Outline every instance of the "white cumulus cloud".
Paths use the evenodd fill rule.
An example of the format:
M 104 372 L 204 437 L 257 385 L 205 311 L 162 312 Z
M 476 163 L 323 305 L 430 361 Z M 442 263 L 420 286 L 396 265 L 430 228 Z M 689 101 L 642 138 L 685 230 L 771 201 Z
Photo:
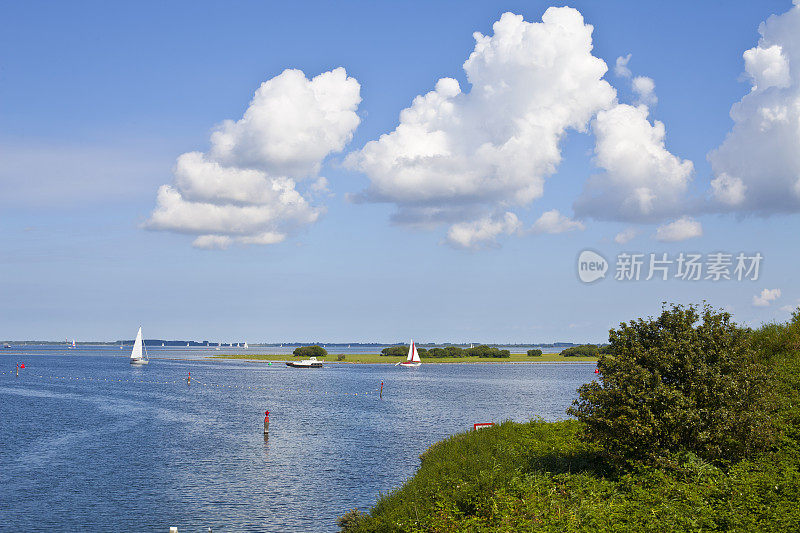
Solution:
M 617 76 L 625 78 L 629 78 L 633 75 L 631 71 L 627 66 L 632 56 L 630 53 L 625 56 L 618 56 L 615 62 L 615 67 L 614 71 Z
M 585 23 L 579 11 L 569 8 L 549 8 L 538 23 L 525 22 L 522 16 L 506 13 L 493 26 L 493 35 L 474 34 L 476 45 L 463 66 L 471 87 L 467 92 L 452 78 L 441 78 L 432 91 L 414 98 L 411 106 L 401 112 L 398 127 L 348 156 L 347 164 L 366 173 L 371 183 L 360 200 L 396 204 L 395 222 L 432 226 L 443 223 L 453 224 L 447 241 L 473 246 L 472 234 L 490 234 L 492 239 L 504 231 L 495 232 L 496 219 L 488 215 L 515 205 L 525 205 L 542 196 L 545 179 L 554 173 L 561 159 L 560 142 L 568 130 L 584 131 L 590 119 L 600 110 L 611 106 L 617 93 L 603 78 L 608 68 L 602 60 L 592 55 L 592 26 Z
M 656 240 L 663 242 L 675 242 L 702 236 L 702 226 L 699 222 L 688 216 L 685 216 L 675 221 L 658 227 L 655 236 Z
M 600 111 L 592 123 L 592 129 L 596 137 L 595 164 L 606 172 L 588 178 L 583 192 L 574 205 L 576 214 L 580 217 L 588 216 L 598 219 L 638 222 L 653 222 L 684 213 L 686 208 L 686 195 L 693 172 L 693 162 L 679 158 L 665 148 L 665 128 L 662 122 L 648 120 L 649 111 L 646 105 L 633 106 L 626 104 L 617 104 L 610 109 Z
M 484 247 L 492 247 L 497 245 L 497 237 L 502 234 L 512 234 L 520 231 L 522 225 L 515 213 L 507 212 L 500 216 L 484 217 L 475 221 L 454 224 L 449 229 L 446 239 L 448 243 L 457 248 L 470 249 L 476 249 Z
M 614 237 L 614 241 L 618 244 L 625 244 L 629 242 L 634 238 L 635 238 L 638 232 L 635 228 L 629 227 L 619 233 Z
M 655 94 L 655 82 L 650 77 L 638 76 L 632 80 L 632 87 L 637 96 L 637 103 L 652 106 L 656 104 L 658 100 Z
M 751 82 L 751 91 L 732 106 L 730 113 L 735 124 L 722 144 L 708 155 L 715 178 L 710 192 L 719 209 L 766 214 L 800 211 L 800 102 L 800 27 L 800 7 L 796 3 L 787 13 L 770 16 L 759 28 L 760 37 L 757 46 L 743 53 L 745 70 Z
M 781 290 L 776 288 L 777 289 L 763 289 L 759 295 L 754 295 L 752 302 L 754 306 L 761 307 L 766 307 L 781 296 Z
M 150 229 L 178 232 L 197 236 L 193 243 L 194 247 L 224 249 L 235 242 L 242 244 L 274 244 L 282 241 L 290 234 L 315 222 L 325 209 L 311 205 L 297 186 L 304 178 L 317 178 L 307 189 L 311 193 L 325 193 L 328 183 L 325 178 L 317 176 L 324 158 L 331 153 L 341 151 L 360 122 L 356 110 L 360 100 L 360 85 L 340 67 L 309 80 L 301 71 L 289 69 L 260 85 L 241 120 L 223 122 L 211 135 L 211 148 L 208 153 L 188 152 L 178 157 L 174 172 L 174 184 L 159 187 L 155 209 L 144 226 Z
M 585 226 L 582 222 L 574 220 L 562 214 L 557 210 L 553 209 L 543 213 L 532 226 L 530 232 L 538 234 L 558 234 L 575 230 L 584 230 Z

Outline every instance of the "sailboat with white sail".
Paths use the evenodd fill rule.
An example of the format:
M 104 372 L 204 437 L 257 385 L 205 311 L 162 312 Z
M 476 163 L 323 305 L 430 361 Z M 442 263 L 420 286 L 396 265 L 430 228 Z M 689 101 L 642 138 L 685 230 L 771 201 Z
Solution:
M 403 367 L 414 368 L 421 366 L 421 361 L 415 344 L 412 338 L 410 343 L 408 355 L 406 361 L 398 362 L 395 366 L 399 366 Z
M 130 357 L 130 363 L 133 365 L 145 365 L 149 363 L 149 358 L 147 357 L 146 346 L 143 354 L 143 350 L 144 345 L 142 337 L 142 329 L 140 325 L 137 334 Z

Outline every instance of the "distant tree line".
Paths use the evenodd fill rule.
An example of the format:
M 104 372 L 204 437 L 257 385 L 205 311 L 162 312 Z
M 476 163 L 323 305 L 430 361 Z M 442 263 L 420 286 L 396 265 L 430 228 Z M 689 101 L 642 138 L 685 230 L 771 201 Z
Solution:
M 293 356 L 300 357 L 322 357 L 327 355 L 327 351 L 319 345 L 313 345 L 309 346 L 304 346 L 296 348 L 293 352 Z
M 567 348 L 560 352 L 561 355 L 566 357 L 575 356 L 594 357 L 598 357 L 601 355 L 606 355 L 610 354 L 610 345 L 605 345 L 601 347 L 593 344 L 585 344 Z
M 429 350 L 424 348 L 417 348 L 420 358 L 455 358 L 470 357 L 493 358 L 506 358 L 510 357 L 510 350 L 501 350 L 495 347 L 491 347 L 487 345 L 480 345 L 471 348 L 465 349 L 455 346 L 449 346 L 442 348 L 433 348 Z M 388 356 L 406 356 L 409 349 L 408 345 L 386 347 L 382 350 L 381 355 Z

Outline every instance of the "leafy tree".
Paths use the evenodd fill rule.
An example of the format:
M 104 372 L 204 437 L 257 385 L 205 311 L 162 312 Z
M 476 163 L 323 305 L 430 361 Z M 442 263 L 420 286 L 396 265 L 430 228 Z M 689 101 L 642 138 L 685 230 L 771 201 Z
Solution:
M 385 348 L 381 351 L 381 356 L 406 356 L 408 351 L 408 346 L 399 345 L 401 346 L 392 346 Z
M 398 346 L 392 346 L 385 348 L 381 351 L 381 356 L 402 356 L 404 357 L 408 355 L 409 345 L 400 345 Z M 420 358 L 428 356 L 428 351 L 424 348 L 417 347 L 417 351 L 420 357 Z
M 453 358 L 464 357 L 465 355 L 464 350 L 457 346 L 447 346 L 443 348 L 433 348 L 428 351 L 428 357 L 437 358 L 451 357 Z
M 300 357 L 322 357 L 327 355 L 327 351 L 319 345 L 313 345 L 309 346 L 304 346 L 296 348 L 293 352 L 293 356 Z
M 585 436 L 602 445 L 611 457 L 623 463 L 635 460 L 659 460 L 678 452 L 690 452 L 709 461 L 737 460 L 769 445 L 773 439 L 773 431 L 769 422 L 767 372 L 752 347 L 749 331 L 733 324 L 729 313 L 714 310 L 705 304 L 701 313 L 698 306 L 664 306 L 660 317 L 632 321 L 609 333 L 611 355 L 602 355 L 597 363 L 601 382 L 594 381 L 579 388 L 579 398 L 567 412 L 585 423 Z
M 596 345 L 590 344 L 583 345 L 575 346 L 564 349 L 561 353 L 562 356 L 575 356 L 598 357 L 600 351 Z
M 487 345 L 480 345 L 464 350 L 464 351 L 467 356 L 486 358 L 505 358 L 510 357 L 510 350 L 501 350 L 495 347 L 491 347 Z
M 540 349 L 532 349 L 527 351 L 527 355 L 530 357 L 535 357 L 542 356 L 543 354 L 542 350 Z

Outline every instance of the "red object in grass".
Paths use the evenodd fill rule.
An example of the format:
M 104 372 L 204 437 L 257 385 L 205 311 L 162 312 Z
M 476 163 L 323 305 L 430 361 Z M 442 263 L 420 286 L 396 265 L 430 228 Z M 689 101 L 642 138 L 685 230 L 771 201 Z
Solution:
M 496 425 L 493 423 L 475 423 L 473 427 L 473 430 L 481 429 Z

